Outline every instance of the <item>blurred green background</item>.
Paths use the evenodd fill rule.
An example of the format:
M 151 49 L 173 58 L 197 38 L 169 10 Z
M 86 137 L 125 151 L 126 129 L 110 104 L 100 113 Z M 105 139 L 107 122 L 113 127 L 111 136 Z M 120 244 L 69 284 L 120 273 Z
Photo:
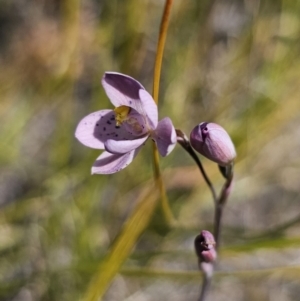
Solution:
M 0 300 L 26 301 L 45 300 L 78 300 L 85 292 L 100 263 L 109 250 L 127 218 L 139 201 L 140 192 L 152 185 L 152 153 L 149 141 L 131 165 L 118 174 L 106 176 L 90 175 L 90 167 L 100 152 L 84 147 L 73 136 L 79 120 L 90 112 L 112 107 L 99 81 L 105 71 L 117 71 L 133 76 L 151 92 L 155 53 L 164 0 L 82 0 L 6 0 L 0 0 L 0 116 L 2 124 L 0 130 Z M 300 290 L 300 69 L 300 0 L 222 0 L 186 1 L 174 0 L 163 63 L 159 104 L 159 117 L 171 116 L 175 126 L 188 134 L 195 125 L 203 121 L 214 121 L 226 128 L 235 143 L 238 155 L 235 172 L 235 187 L 225 209 L 221 252 L 212 288 L 207 300 L 215 301 L 230 300 L 290 301 L 299 300 Z M 193 249 L 193 240 L 201 229 L 212 230 L 213 206 L 210 193 L 189 156 L 178 145 L 169 157 L 160 160 L 172 211 L 177 221 L 176 226 L 168 227 L 158 211 L 107 291 L 104 300 L 150 301 L 155 300 L 197 300 L 201 279 Z M 203 158 L 203 164 L 217 188 L 221 188 L 223 180 L 215 164 Z

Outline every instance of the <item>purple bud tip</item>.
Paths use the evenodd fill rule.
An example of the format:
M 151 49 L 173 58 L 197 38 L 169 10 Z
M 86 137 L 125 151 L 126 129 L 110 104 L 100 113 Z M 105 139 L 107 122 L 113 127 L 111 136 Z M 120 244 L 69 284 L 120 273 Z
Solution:
M 217 254 L 215 248 L 215 241 L 214 237 L 209 231 L 205 230 L 203 230 L 195 239 L 194 243 L 197 256 L 198 256 L 200 262 L 206 262 L 208 263 L 213 262 L 216 260 Z
M 192 131 L 190 135 L 190 142 L 193 148 L 201 154 L 211 160 L 217 163 L 222 166 L 228 165 L 232 163 L 236 156 L 235 148 L 230 137 L 223 127 L 219 126 L 218 124 L 212 123 L 203 122 L 196 126 Z

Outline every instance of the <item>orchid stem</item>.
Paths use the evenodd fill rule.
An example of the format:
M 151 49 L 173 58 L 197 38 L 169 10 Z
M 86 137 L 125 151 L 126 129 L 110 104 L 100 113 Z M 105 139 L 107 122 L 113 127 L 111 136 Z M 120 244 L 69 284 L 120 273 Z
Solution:
M 177 138 L 177 142 L 181 145 L 194 160 L 199 168 L 200 171 L 207 185 L 211 191 L 212 196 L 215 204 L 217 204 L 217 196 L 214 187 L 211 182 L 207 175 L 199 158 L 191 146 L 188 137 L 180 130 L 176 129 Z
M 203 280 L 202 284 L 201 293 L 199 297 L 198 301 L 204 301 L 206 297 L 210 287 L 211 283 L 211 281 L 212 277 L 207 274 L 208 273 L 203 272 Z
M 199 158 L 191 146 L 188 138 L 180 129 L 176 129 L 177 138 L 177 142 L 181 145 L 194 160 L 199 168 L 200 171 L 207 185 L 211 191 L 215 207 L 214 226 L 214 235 L 216 243 L 216 249 L 218 250 L 220 243 L 221 221 L 222 219 L 223 209 L 227 199 L 230 193 L 230 188 L 232 183 L 233 177 L 233 165 L 227 166 L 225 174 L 221 166 L 220 170 L 224 178 L 226 175 L 226 181 L 218 198 L 213 185 L 209 179 L 205 171 Z
M 168 28 L 171 10 L 171 5 L 172 7 L 173 0 L 166 0 L 163 14 L 160 29 L 158 42 L 156 54 L 154 70 L 153 91 L 152 95 L 155 102 L 158 103 L 159 89 L 160 80 L 161 72 L 162 61 L 165 44 Z
M 203 278 L 200 296 L 199 295 L 198 301 L 205 301 L 205 297 L 206 298 L 211 285 L 211 281 L 214 273 L 214 264 L 212 263 L 203 262 L 199 263 L 199 268 L 202 270 Z
M 214 236 L 216 244 L 216 251 L 218 252 L 219 247 L 220 243 L 221 225 L 222 217 L 223 213 L 223 209 L 227 199 L 230 193 L 233 176 L 233 165 L 227 166 L 225 168 L 219 167 L 222 174 L 226 179 L 225 183 L 218 198 L 213 185 L 209 179 L 205 171 L 199 158 L 191 146 L 188 137 L 180 130 L 176 129 L 177 141 L 187 152 L 195 161 L 207 185 L 211 191 L 215 207 L 214 222 Z M 206 297 L 211 283 L 212 273 L 207 273 L 202 267 L 203 275 L 203 280 L 201 292 L 198 301 L 204 301 Z
M 222 189 L 220 195 L 215 204 L 215 208 L 214 229 L 214 234 L 216 245 L 216 250 L 218 251 L 220 244 L 221 226 L 221 222 L 223 213 L 223 209 L 228 197 L 230 193 L 230 190 L 233 178 L 233 166 L 230 166 L 227 174 L 227 178 L 225 184 L 224 184 Z
M 165 217 L 168 224 L 175 224 L 175 219 L 172 212 L 171 208 L 170 208 L 168 200 L 164 183 L 162 178 L 161 173 L 159 166 L 159 154 L 155 143 L 153 143 L 153 148 L 154 168 L 154 174 L 156 181 L 156 183 L 158 187 L 160 192 L 161 200 L 162 211 Z M 157 162 L 158 164 L 155 163 Z
M 218 203 L 215 207 L 214 222 L 214 235 L 216 243 L 216 249 L 218 253 L 220 241 L 221 226 L 221 222 L 223 211 L 223 205 L 218 205 Z
M 158 103 L 159 87 L 161 72 L 162 61 L 164 49 L 168 28 L 168 27 L 173 0 L 166 0 L 163 14 L 160 29 L 157 48 L 155 61 L 154 72 L 153 87 L 153 91 L 152 95 L 155 102 Z M 155 179 L 161 195 L 161 201 L 162 209 L 166 218 L 169 223 L 173 223 L 175 219 L 174 219 L 168 200 L 165 187 L 163 181 L 161 174 L 159 163 L 159 156 L 157 148 L 155 144 L 153 144 L 153 153 L 154 175 Z

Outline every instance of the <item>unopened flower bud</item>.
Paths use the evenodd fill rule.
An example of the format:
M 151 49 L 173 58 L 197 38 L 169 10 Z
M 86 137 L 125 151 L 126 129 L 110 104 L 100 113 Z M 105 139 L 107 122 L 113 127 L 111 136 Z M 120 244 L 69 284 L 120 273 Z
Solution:
M 211 160 L 217 163 L 222 166 L 226 166 L 232 162 L 236 156 L 235 148 L 230 137 L 224 128 L 215 123 L 211 123 L 203 122 L 196 126 L 192 131 L 190 135 L 190 142 L 193 148 L 201 154 Z
M 215 261 L 217 257 L 217 253 L 215 249 L 215 241 L 214 237 L 209 231 L 205 230 L 203 230 L 195 239 L 194 243 L 196 252 L 197 255 L 200 263 L 202 262 L 211 263 Z

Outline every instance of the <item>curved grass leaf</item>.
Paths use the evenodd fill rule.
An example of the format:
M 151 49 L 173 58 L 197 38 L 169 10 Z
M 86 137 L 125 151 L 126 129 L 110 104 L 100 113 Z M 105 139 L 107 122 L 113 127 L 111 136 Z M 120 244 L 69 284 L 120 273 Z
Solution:
M 85 301 L 93 301 L 100 300 L 106 291 L 113 279 L 120 269 L 122 265 L 129 255 L 141 234 L 143 233 L 150 221 L 158 200 L 158 194 L 157 189 L 151 189 L 143 199 L 136 207 L 124 226 L 119 236 L 113 245 L 110 252 L 100 265 L 96 273 L 89 286 L 83 299 Z

